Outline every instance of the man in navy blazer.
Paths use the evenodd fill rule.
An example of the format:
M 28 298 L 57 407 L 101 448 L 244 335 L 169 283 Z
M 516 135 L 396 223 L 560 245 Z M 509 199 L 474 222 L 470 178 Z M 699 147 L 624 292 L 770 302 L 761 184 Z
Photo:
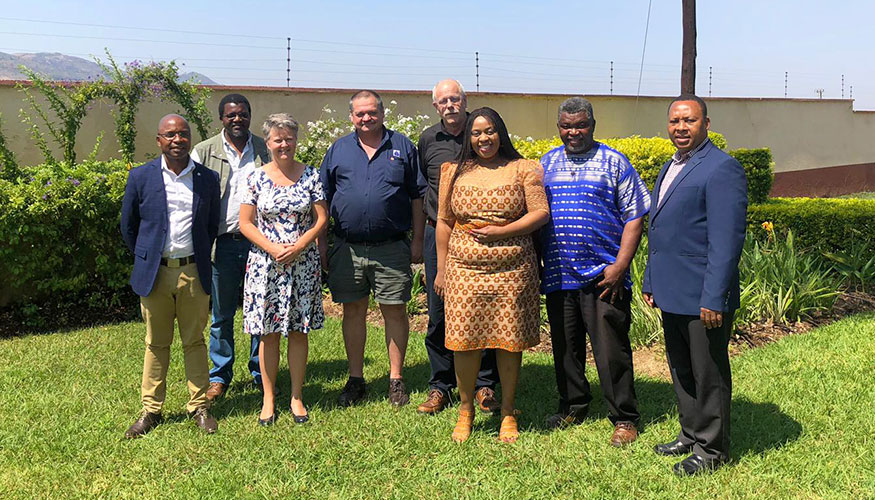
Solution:
M 143 412 L 125 434 L 128 439 L 139 437 L 151 430 L 163 420 L 161 413 L 166 393 L 166 379 L 175 320 L 178 324 L 190 397 L 186 408 L 198 427 L 210 434 L 216 431 L 218 425 L 208 411 L 209 404 L 206 395 L 209 385 L 209 371 L 204 333 L 209 314 L 211 263 L 211 249 L 218 230 L 220 203 L 218 174 L 191 160 L 189 153 L 191 146 L 191 132 L 188 122 L 180 115 L 167 115 L 159 121 L 157 142 L 162 153 L 160 157 L 130 171 L 122 204 L 121 228 L 124 241 L 135 257 L 130 282 L 133 289 L 141 298 L 141 309 L 146 326 L 146 348 L 141 389 Z
M 737 161 L 713 145 L 708 138 L 709 121 L 706 104 L 698 96 L 687 94 L 674 99 L 668 111 L 668 134 L 677 151 L 672 159 L 663 166 L 655 185 L 648 232 L 649 252 L 642 288 L 644 300 L 651 307 L 659 307 L 662 312 L 667 356 L 677 399 L 681 430 L 676 440 L 654 447 L 658 455 L 690 455 L 673 467 L 678 475 L 689 475 L 716 469 L 728 460 L 731 387 L 728 342 L 732 329 L 734 311 L 739 307 L 739 275 L 738 266 L 746 231 L 747 184 L 744 170 Z

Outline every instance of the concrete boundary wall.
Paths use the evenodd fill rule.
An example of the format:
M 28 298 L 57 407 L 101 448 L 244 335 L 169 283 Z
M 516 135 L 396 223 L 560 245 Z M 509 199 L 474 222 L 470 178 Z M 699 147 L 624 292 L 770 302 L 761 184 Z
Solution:
M 854 112 L 851 100 L 822 99 L 732 98 L 707 98 L 712 129 L 725 135 L 730 149 L 770 147 L 779 173 L 839 166 L 875 164 L 875 112 Z M 301 123 L 305 134 L 307 121 L 318 120 L 327 106 L 344 118 L 348 112 L 348 100 L 353 90 L 260 87 L 212 86 L 211 107 L 215 108 L 223 95 L 233 92 L 245 94 L 253 106 L 253 130 L 258 130 L 267 115 L 274 112 L 291 112 Z M 670 97 L 586 96 L 592 101 L 597 122 L 596 138 L 634 135 L 666 137 L 666 112 Z M 487 105 L 494 108 L 505 118 L 511 133 L 523 137 L 543 138 L 556 136 L 556 114 L 559 103 L 568 95 L 542 94 L 469 93 L 469 109 Z M 0 113 L 7 144 L 24 164 L 40 163 L 42 158 L 19 117 L 19 109 L 26 106 L 22 93 L 14 87 L 15 82 L 0 80 Z M 118 145 L 115 139 L 111 102 L 97 102 L 85 118 L 77 140 L 77 152 L 82 159 L 92 150 L 100 130 L 105 132 L 99 157 L 104 158 L 117 157 Z M 144 102 L 137 120 L 137 159 L 153 157 L 157 150 L 153 133 L 161 115 L 178 110 L 172 103 Z M 385 102 L 396 101 L 395 111 L 407 115 L 422 113 L 438 120 L 428 91 L 404 91 L 378 90 Z M 213 130 L 218 131 L 221 124 L 214 115 Z

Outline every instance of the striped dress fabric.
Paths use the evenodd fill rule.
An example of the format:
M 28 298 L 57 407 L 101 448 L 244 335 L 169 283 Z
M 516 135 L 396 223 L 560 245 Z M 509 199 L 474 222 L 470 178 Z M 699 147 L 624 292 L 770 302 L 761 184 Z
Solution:
M 650 209 L 650 197 L 647 187 L 625 156 L 612 148 L 598 142 L 588 151 L 579 155 L 568 155 L 564 146 L 557 147 L 543 156 L 541 162 L 544 172 L 544 184 L 552 218 L 542 231 L 544 274 L 541 286 L 542 293 L 585 288 L 596 280 L 606 266 L 615 262 L 619 249 L 624 225 L 629 221 L 646 215 Z M 631 280 L 627 273 L 625 286 L 631 289 Z

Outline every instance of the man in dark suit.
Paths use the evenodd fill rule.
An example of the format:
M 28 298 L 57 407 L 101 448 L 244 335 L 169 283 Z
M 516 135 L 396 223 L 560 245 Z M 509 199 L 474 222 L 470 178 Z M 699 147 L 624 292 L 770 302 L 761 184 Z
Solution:
M 687 94 L 674 99 L 668 111 L 668 134 L 677 151 L 663 167 L 655 184 L 648 236 L 649 252 L 642 290 L 645 303 L 662 311 L 666 350 L 677 400 L 681 430 L 676 440 L 654 447 L 657 454 L 673 456 L 690 455 L 674 466 L 677 475 L 689 475 L 716 469 L 729 459 L 730 444 L 729 433 L 731 386 L 728 341 L 732 329 L 734 312 L 739 306 L 739 278 L 738 265 L 746 232 L 747 186 L 745 172 L 739 163 L 713 145 L 708 138 L 709 121 L 706 104 L 698 96 Z
M 186 408 L 198 427 L 211 434 L 217 430 L 217 422 L 208 412 L 209 369 L 204 333 L 209 314 L 211 263 L 211 248 L 217 235 L 220 210 L 219 175 L 190 159 L 191 131 L 186 119 L 178 115 L 167 115 L 159 122 L 157 140 L 162 156 L 130 171 L 122 204 L 121 228 L 124 241 L 134 255 L 134 264 L 130 282 L 135 293 L 141 296 L 141 310 L 146 326 L 146 346 L 141 389 L 143 408 L 141 415 L 125 433 L 125 438 L 132 439 L 146 434 L 163 420 L 161 412 L 166 392 L 166 380 L 175 319 L 178 324 L 190 397 Z

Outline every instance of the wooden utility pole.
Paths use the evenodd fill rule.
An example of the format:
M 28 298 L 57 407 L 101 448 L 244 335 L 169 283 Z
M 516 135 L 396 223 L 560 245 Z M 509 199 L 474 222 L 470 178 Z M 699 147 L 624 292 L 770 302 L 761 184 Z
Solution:
M 682 65 L 681 72 L 681 93 L 695 93 L 696 66 L 696 0 L 682 0 L 682 19 L 683 32 Z

